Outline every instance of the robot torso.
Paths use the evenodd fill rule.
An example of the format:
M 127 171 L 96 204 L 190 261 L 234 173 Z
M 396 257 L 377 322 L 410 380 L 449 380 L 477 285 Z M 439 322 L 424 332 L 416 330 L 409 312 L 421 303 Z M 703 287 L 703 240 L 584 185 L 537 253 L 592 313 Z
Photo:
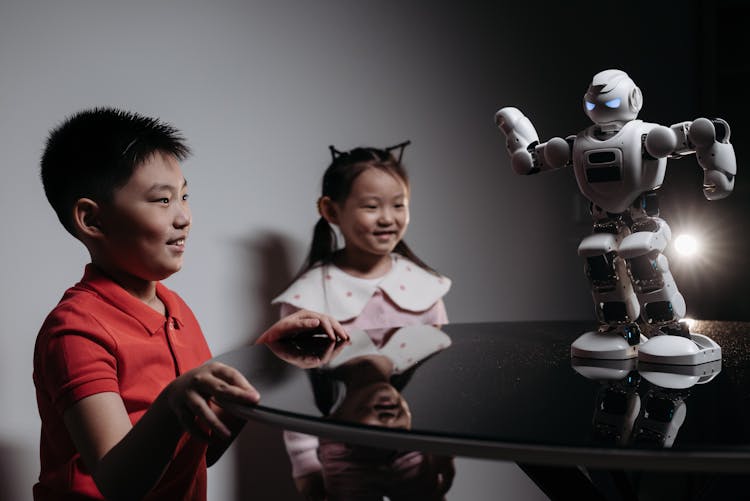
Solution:
M 581 193 L 592 202 L 610 213 L 621 213 L 627 210 L 642 193 L 659 188 L 663 182 L 666 166 L 666 158 L 654 159 L 647 154 L 643 146 L 643 137 L 657 125 L 639 120 L 631 120 L 624 125 L 622 129 L 610 138 L 600 139 L 594 136 L 596 125 L 583 130 L 575 138 L 573 149 L 573 163 L 576 179 Z

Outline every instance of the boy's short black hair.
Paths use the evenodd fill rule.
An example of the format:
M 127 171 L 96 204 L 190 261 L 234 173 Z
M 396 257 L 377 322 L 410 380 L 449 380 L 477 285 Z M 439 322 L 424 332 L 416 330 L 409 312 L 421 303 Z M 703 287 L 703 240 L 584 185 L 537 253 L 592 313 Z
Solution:
M 101 203 L 109 202 L 115 190 L 128 182 L 135 168 L 155 153 L 159 152 L 173 155 L 179 160 L 183 160 L 191 153 L 180 132 L 171 125 L 160 120 L 113 108 L 105 107 L 81 111 L 69 117 L 50 132 L 41 161 L 41 176 L 46 196 L 66 230 L 76 237 L 72 219 L 72 208 L 79 198 L 88 198 Z

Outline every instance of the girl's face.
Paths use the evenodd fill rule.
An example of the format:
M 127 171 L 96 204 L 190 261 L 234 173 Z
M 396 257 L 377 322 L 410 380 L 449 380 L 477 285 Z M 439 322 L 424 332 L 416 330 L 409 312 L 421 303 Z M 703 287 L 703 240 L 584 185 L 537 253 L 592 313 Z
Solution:
M 405 234 L 409 222 L 408 189 L 403 180 L 385 171 L 372 167 L 362 172 L 353 182 L 349 195 L 342 204 L 336 204 L 336 223 L 339 227 L 345 242 L 345 251 L 351 255 L 362 253 L 369 255 L 388 256 Z
M 412 416 L 408 404 L 397 390 L 387 382 L 377 382 L 348 392 L 340 406 L 332 416 L 368 425 L 395 428 L 410 429 L 412 424 Z

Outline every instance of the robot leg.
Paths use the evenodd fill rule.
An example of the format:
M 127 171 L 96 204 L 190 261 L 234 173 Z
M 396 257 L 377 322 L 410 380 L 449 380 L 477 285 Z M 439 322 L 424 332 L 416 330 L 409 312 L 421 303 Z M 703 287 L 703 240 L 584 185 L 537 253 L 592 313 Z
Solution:
M 669 334 L 663 338 L 653 337 L 639 349 L 639 359 L 657 363 L 693 365 L 713 361 L 721 357 L 720 347 L 706 336 L 689 333 L 686 324 L 680 322 L 686 311 L 684 298 L 677 288 L 670 270 L 666 256 L 662 254 L 671 237 L 671 231 L 666 222 L 656 217 L 649 217 L 638 220 L 633 226 L 634 232 L 624 238 L 619 247 L 619 254 L 627 264 L 627 271 L 641 307 L 641 317 L 648 329 L 648 335 Z
M 638 391 L 640 377 L 636 369 L 637 365 L 637 359 L 611 360 L 601 360 L 573 358 L 571 364 L 575 371 L 588 379 L 598 381 L 602 384 L 596 396 L 592 423 L 593 427 L 592 437 L 595 442 L 605 445 L 628 445 L 635 421 L 640 412 L 641 403 Z
M 618 256 L 619 236 L 611 233 L 595 233 L 586 237 L 579 246 L 578 252 L 586 261 L 584 269 L 590 282 L 597 318 L 601 324 L 597 332 L 588 332 L 579 337 L 571 346 L 571 356 L 578 357 L 604 359 L 625 359 L 637 356 L 637 346 L 644 340 L 636 323 L 640 313 L 640 307 L 627 274 L 625 262 Z
M 633 427 L 632 444 L 640 446 L 648 445 L 657 448 L 670 448 L 673 444 L 680 428 L 684 422 L 687 409 L 684 401 L 688 394 L 686 390 L 670 390 L 655 386 L 647 390 L 643 398 L 642 408 Z
M 623 239 L 619 249 L 620 256 L 627 262 L 627 271 L 641 306 L 641 316 L 645 323 L 657 329 L 664 328 L 666 333 L 686 335 L 679 327 L 678 321 L 684 317 L 686 309 L 684 298 L 677 289 L 666 258 L 662 253 L 671 238 L 671 230 L 664 220 L 656 217 L 647 217 L 634 224 L 634 232 Z
M 638 372 L 649 387 L 643 397 L 643 406 L 634 427 L 632 444 L 667 448 L 672 446 L 679 430 L 685 420 L 686 408 L 685 401 L 689 395 L 690 388 L 698 384 L 706 384 L 713 380 L 721 370 L 721 359 L 712 362 L 693 366 L 656 364 L 639 361 Z M 671 336 L 660 336 L 665 339 Z

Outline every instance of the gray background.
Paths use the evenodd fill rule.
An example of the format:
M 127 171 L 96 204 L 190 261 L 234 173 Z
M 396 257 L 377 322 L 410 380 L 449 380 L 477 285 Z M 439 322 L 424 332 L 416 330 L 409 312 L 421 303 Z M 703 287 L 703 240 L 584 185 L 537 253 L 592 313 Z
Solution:
M 215 354 L 257 337 L 277 315 L 268 305 L 301 263 L 316 216 L 314 204 L 331 143 L 343 150 L 365 144 L 383 146 L 412 139 L 404 158 L 412 179 L 412 223 L 406 238 L 419 256 L 455 281 L 446 303 L 452 321 L 594 319 L 587 284 L 575 248 L 590 226 L 571 172 L 561 171 L 527 179 L 512 174 L 502 138 L 493 125 L 493 114 L 500 106 L 517 105 L 533 120 L 542 139 L 574 133 L 588 125 L 580 100 L 593 73 L 615 66 L 629 72 L 644 92 L 643 119 L 668 124 L 695 118 L 699 112 L 732 118 L 733 104 L 719 99 L 727 69 L 716 60 L 722 33 L 717 33 L 717 13 L 734 2 L 659 2 L 599 3 L 498 2 L 266 1 L 72 1 L 2 0 L 0 7 L 0 140 L 2 157 L 0 275 L 2 279 L 0 362 L 0 499 L 27 500 L 38 471 L 38 419 L 31 376 L 32 350 L 37 329 L 66 288 L 79 279 L 88 257 L 83 247 L 64 232 L 45 200 L 38 177 L 38 161 L 48 129 L 78 109 L 106 104 L 164 118 L 184 131 L 195 154 L 184 164 L 195 218 L 184 270 L 167 281 L 193 307 Z M 208 473 L 211 500 L 294 498 L 277 430 L 251 424 L 223 460 Z M 461 459 L 451 499 L 535 499 L 543 497 L 514 464 Z M 700 177 L 694 159 L 682 160 L 689 190 L 700 196 Z

